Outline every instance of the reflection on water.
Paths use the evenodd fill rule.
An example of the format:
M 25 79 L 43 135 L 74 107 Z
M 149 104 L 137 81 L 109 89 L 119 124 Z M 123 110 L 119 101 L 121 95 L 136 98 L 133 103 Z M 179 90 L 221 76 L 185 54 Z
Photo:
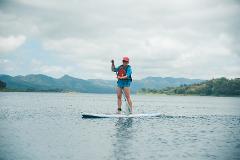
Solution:
M 119 118 L 116 123 L 115 125 L 116 127 L 116 132 L 115 136 L 116 140 L 113 145 L 114 146 L 113 149 L 114 157 L 118 160 L 122 159 L 121 160 L 125 157 L 129 157 L 131 153 L 131 143 L 133 138 L 134 132 L 132 128 L 133 123 L 133 119 L 131 118 Z
M 152 118 L 133 118 L 105 119 L 83 120 L 80 113 L 114 113 L 115 95 L 93 94 L 40 93 L 0 93 L 0 160 L 49 160 L 53 159 L 60 160 L 73 160 L 88 159 L 109 160 L 120 159 L 143 160 L 147 159 L 156 160 L 162 159 L 166 160 L 173 159 L 183 160 L 188 159 L 200 160 L 205 159 L 212 160 L 216 159 L 223 160 L 240 159 L 240 98 L 226 97 L 172 96 L 145 96 L 133 95 L 133 101 L 136 106 L 136 113 L 153 113 L 160 112 L 163 116 Z

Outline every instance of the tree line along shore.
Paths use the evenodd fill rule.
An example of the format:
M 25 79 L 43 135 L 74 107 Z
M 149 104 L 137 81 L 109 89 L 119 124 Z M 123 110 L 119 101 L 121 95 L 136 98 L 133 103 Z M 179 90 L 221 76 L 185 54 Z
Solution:
M 178 87 L 166 87 L 168 88 L 157 90 L 159 89 L 153 89 L 143 88 L 141 89 L 136 93 L 141 94 L 157 94 L 176 95 L 192 95 L 211 96 L 240 96 L 240 78 L 230 79 L 228 79 L 224 77 L 221 78 L 213 79 L 205 81 L 200 83 L 188 85 L 182 85 Z

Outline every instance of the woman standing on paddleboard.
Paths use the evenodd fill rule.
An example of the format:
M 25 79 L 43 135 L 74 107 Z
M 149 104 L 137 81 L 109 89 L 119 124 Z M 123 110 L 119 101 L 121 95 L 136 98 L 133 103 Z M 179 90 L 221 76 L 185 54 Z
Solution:
M 110 61 L 112 62 L 112 66 L 111 67 L 112 71 L 117 73 L 117 80 L 118 78 L 117 85 L 117 89 L 118 107 L 118 113 L 122 112 L 121 111 L 122 101 L 122 90 L 125 93 L 127 101 L 129 105 L 130 109 L 130 113 L 132 113 L 133 110 L 132 103 L 130 96 L 130 87 L 132 80 L 131 74 L 132 74 L 131 66 L 129 64 L 129 58 L 127 57 L 123 57 L 123 61 L 122 59 L 123 64 L 117 67 L 115 67 L 114 62 L 114 60 Z

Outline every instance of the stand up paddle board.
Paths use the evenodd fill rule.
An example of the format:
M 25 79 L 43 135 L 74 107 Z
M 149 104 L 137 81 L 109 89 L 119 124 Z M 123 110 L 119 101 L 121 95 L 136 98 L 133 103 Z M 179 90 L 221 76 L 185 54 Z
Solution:
M 82 118 L 130 118 L 145 117 L 157 117 L 162 115 L 159 113 L 143 114 L 131 114 L 127 115 L 121 114 L 96 114 L 89 113 L 85 114 L 82 114 Z

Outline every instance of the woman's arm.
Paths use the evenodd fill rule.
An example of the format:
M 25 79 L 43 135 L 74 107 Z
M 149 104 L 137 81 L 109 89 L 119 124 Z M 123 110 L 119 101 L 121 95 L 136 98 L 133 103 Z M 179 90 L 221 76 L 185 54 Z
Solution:
M 116 69 L 114 64 L 114 60 L 111 60 L 112 65 L 111 66 L 111 70 L 114 72 L 116 72 Z
M 114 72 L 118 72 L 118 71 L 120 67 L 121 66 L 115 67 L 113 59 L 111 62 L 112 62 L 111 70 Z
M 130 79 L 132 72 L 131 66 L 128 66 L 126 75 L 128 79 L 129 77 Z

